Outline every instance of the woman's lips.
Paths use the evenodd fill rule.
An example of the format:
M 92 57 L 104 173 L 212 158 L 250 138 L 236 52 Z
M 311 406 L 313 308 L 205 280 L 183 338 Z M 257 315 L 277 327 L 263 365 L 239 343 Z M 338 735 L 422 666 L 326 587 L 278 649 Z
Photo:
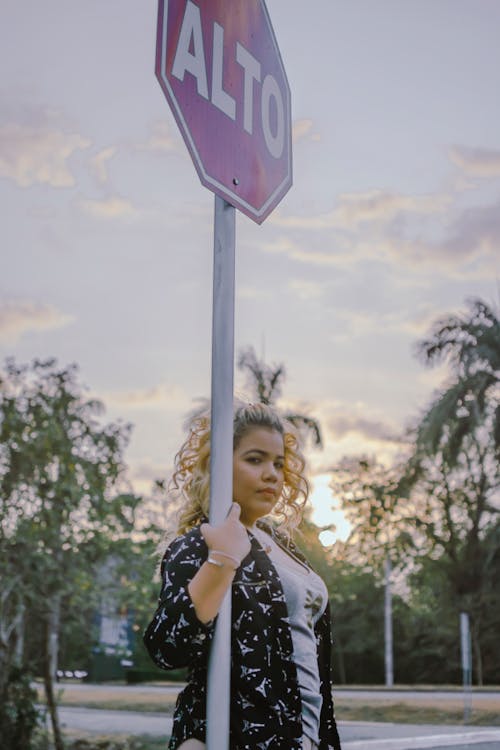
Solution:
M 259 494 L 261 494 L 274 498 L 276 493 L 275 494 L 275 490 L 266 488 L 259 491 Z

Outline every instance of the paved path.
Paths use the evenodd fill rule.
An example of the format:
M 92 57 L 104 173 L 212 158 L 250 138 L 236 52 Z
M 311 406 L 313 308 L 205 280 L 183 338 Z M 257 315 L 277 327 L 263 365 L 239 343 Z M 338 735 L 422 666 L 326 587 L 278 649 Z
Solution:
M 339 728 L 343 750 L 445 750 L 500 750 L 500 728 L 494 727 L 433 726 L 425 725 L 392 724 L 373 722 L 339 722 Z M 128 735 L 150 734 L 156 736 L 163 736 L 167 739 L 171 730 L 171 718 L 159 713 L 148 713 L 64 707 L 59 708 L 62 723 L 68 728 L 99 733 L 118 733 Z

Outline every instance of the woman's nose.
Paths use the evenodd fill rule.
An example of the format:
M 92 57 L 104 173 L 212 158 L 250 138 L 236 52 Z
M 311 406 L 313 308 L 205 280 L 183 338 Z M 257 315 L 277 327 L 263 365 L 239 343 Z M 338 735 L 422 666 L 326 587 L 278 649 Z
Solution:
M 270 464 L 265 464 L 264 469 L 264 477 L 270 480 L 275 481 L 276 481 L 278 477 L 278 473 L 274 464 L 275 463 L 268 463 Z

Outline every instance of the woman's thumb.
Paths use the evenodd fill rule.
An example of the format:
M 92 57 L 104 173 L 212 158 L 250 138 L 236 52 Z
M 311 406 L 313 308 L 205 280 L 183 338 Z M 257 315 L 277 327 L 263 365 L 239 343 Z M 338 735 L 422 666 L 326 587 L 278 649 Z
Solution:
M 240 517 L 241 512 L 241 508 L 239 504 L 234 502 L 233 502 L 228 514 L 228 518 L 232 520 L 238 520 Z

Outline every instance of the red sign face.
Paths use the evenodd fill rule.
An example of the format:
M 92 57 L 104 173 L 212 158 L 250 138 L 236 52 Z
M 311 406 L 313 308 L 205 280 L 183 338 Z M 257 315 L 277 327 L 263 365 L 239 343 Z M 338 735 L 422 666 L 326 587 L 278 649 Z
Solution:
M 285 195 L 292 183 L 291 113 L 289 86 L 264 0 L 159 0 L 156 60 L 156 74 L 172 110 L 192 157 L 202 183 L 260 224 Z

